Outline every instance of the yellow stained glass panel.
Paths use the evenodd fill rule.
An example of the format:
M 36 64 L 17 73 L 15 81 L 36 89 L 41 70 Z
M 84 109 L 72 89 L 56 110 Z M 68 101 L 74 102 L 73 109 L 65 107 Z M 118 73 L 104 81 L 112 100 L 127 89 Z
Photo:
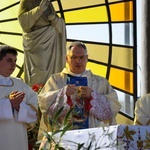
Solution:
M 13 72 L 11 76 L 14 77 L 16 77 L 18 74 L 20 70 L 20 69 L 16 67 L 15 71 Z
M 118 2 L 123 0 L 107 0 L 111 3 L 112 2 Z
M 103 45 L 90 44 L 86 44 L 88 50 L 89 58 L 90 59 L 105 63 L 108 63 L 108 58 L 109 50 L 109 46 Z
M 107 66 L 100 65 L 95 63 L 89 62 L 88 61 L 86 68 L 86 69 L 90 69 L 94 74 L 104 77 L 106 77 Z M 68 69 L 68 65 L 66 62 L 66 66 Z
M 109 81 L 111 84 L 112 85 L 115 87 L 119 88 L 130 93 L 133 93 L 133 74 L 134 73 L 123 70 L 121 70 L 113 68 L 111 68 L 110 73 Z
M 85 7 L 93 5 L 102 4 L 106 3 L 105 2 L 105 0 L 63 0 L 62 5 L 64 10 L 67 9 L 74 8 Z
M 19 67 L 23 67 L 22 66 L 24 62 L 24 54 L 23 53 L 19 53 L 18 51 L 17 61 L 18 62 L 16 62 Z
M 103 77 L 106 77 L 107 67 L 108 66 L 105 66 L 98 64 L 90 62 L 88 62 L 87 65 L 87 69 L 91 69 L 91 70 L 94 74 L 99 75 Z
M 22 41 L 22 36 L 11 35 L 1 34 L 0 35 L 1 41 L 0 42 L 4 43 L 10 46 L 12 46 L 18 49 L 23 50 Z
M 121 2 L 123 3 L 118 3 L 110 5 L 111 17 L 111 21 L 132 21 L 133 19 L 133 2 Z
M 19 2 L 19 0 L 1 0 L 0 3 L 0 9 L 2 9 L 11 5 L 17 2 Z
M 65 19 L 66 23 L 73 23 L 88 22 L 107 22 L 108 20 L 106 8 L 106 6 L 100 6 L 102 7 L 87 8 L 88 9 L 77 10 L 66 12 L 64 12 Z
M 64 17 L 68 31 L 76 29 L 74 30 L 79 34 L 72 34 L 73 32 L 66 32 L 73 35 L 73 36 L 68 35 L 67 41 L 82 40 L 87 45 L 89 55 L 89 59 L 95 61 L 104 63 L 104 65 L 93 62 L 87 62 L 87 69 L 90 68 L 94 74 L 106 77 L 108 67 L 112 65 L 117 67 L 121 67 L 126 69 L 130 69 L 134 71 L 133 64 L 135 63 L 133 57 L 134 56 L 133 52 L 136 48 L 133 42 L 133 39 L 137 40 L 134 36 L 134 29 L 132 25 L 126 30 L 123 25 L 128 21 L 133 21 L 133 12 L 133 8 L 133 0 L 108 0 L 106 4 L 106 0 L 52 0 L 56 11 L 59 16 L 64 15 Z M 17 20 L 11 22 L 11 19 L 17 19 L 18 9 L 19 5 L 13 6 L 13 4 L 17 3 L 21 0 L 2 0 L 0 4 L 0 10 L 4 10 L 0 12 L 0 21 L 1 19 L 0 28 L 0 42 L 15 47 L 23 52 L 22 40 L 22 36 L 19 36 L 8 33 L 10 32 L 17 33 L 21 33 L 22 31 L 20 26 Z M 126 92 L 132 93 L 134 97 L 136 93 L 133 93 L 133 86 L 137 84 L 133 80 L 134 76 L 135 76 L 132 72 L 115 68 L 111 68 L 110 73 L 109 80 L 110 84 L 114 86 L 119 92 L 123 92 L 125 98 L 126 99 L 122 98 L 122 94 L 118 95 L 119 96 L 119 100 L 125 102 L 124 104 L 121 103 L 125 109 L 123 112 L 127 110 L 132 107 L 134 109 L 129 102 L 131 95 L 126 97 Z M 111 19 L 110 22 L 115 22 L 112 26 L 111 38 L 108 33 L 109 32 L 108 23 L 108 14 L 106 7 L 107 6 L 110 10 Z M 18 56 L 17 64 L 19 67 L 23 67 L 24 58 L 24 54 L 19 51 Z M 13 75 L 14 76 L 20 75 L 23 80 L 25 74 L 17 67 Z M 109 46 L 112 46 L 112 55 L 111 64 L 108 64 L 109 50 Z M 127 44 L 134 47 L 132 48 L 123 47 Z M 112 39 L 112 43 L 109 43 L 109 39 Z M 131 36 L 127 37 L 127 32 Z M 118 33 L 121 33 L 121 35 L 117 36 Z M 104 33 L 100 31 L 103 29 Z M 75 25 L 75 28 L 71 27 Z M 116 34 L 116 28 L 118 32 Z M 9 32 L 5 34 L 3 32 Z M 127 41 L 128 39 L 128 43 L 124 43 Z M 116 46 L 118 43 L 120 46 Z M 120 22 L 123 24 L 121 26 Z M 115 46 L 112 45 L 113 42 Z M 94 29 L 97 27 L 97 30 Z M 106 24 L 106 28 L 104 27 Z M 128 108 L 126 107 L 131 106 Z
M 132 48 L 118 47 L 113 47 L 112 50 L 112 60 L 111 64 L 117 66 L 122 67 L 128 69 L 133 69 L 133 50 Z
M 6 32 L 20 33 L 22 33 L 22 30 L 20 25 L 19 24 L 18 20 L 14 20 L 16 21 L 13 21 L 1 23 L 1 31 Z
M 3 20 L 7 19 L 16 18 L 18 14 L 18 8 L 19 10 L 18 5 L 17 5 L 13 7 L 12 7 L 1 12 L 0 13 L 0 19 Z

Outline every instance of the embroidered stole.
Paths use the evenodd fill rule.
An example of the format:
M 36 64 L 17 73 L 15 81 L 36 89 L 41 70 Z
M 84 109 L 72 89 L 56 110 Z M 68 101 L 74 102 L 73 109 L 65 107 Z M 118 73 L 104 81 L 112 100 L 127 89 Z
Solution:
M 80 97 L 81 98 L 77 97 L 73 100 L 74 107 L 73 114 L 73 125 L 74 129 L 84 129 L 89 127 L 88 124 L 88 112 L 85 111 L 84 106 L 84 100 Z M 67 80 L 67 84 L 75 84 L 77 86 L 86 86 L 88 85 L 87 81 L 87 77 L 79 77 L 68 75 Z

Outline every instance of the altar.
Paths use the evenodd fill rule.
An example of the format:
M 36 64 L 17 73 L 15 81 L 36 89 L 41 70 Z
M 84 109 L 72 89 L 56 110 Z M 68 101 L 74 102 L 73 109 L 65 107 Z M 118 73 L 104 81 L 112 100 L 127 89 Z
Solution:
M 78 150 L 79 146 L 83 145 L 82 146 L 81 150 L 89 149 L 90 150 L 94 150 L 98 149 L 105 150 L 150 150 L 150 127 L 148 126 L 143 126 L 125 125 L 118 125 L 114 126 L 110 126 L 106 127 L 94 128 L 79 130 L 75 130 L 67 131 L 63 137 L 62 136 L 61 142 L 65 150 Z M 59 137 L 61 133 L 60 133 L 56 135 L 56 141 Z

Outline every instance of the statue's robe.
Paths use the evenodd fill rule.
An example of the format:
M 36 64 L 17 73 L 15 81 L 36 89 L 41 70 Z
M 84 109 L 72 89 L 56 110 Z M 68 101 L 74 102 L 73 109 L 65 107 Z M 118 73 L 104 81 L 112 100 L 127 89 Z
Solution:
M 39 5 L 40 1 L 38 0 L 21 0 L 20 5 L 18 17 L 19 22 L 23 30 L 23 37 L 24 59 L 24 79 L 27 84 L 31 86 L 34 84 L 45 84 L 51 74 L 59 72 L 63 69 L 65 65 L 66 43 L 66 32 L 65 23 L 63 19 L 57 15 L 53 8 L 52 3 L 44 12 L 40 9 Z

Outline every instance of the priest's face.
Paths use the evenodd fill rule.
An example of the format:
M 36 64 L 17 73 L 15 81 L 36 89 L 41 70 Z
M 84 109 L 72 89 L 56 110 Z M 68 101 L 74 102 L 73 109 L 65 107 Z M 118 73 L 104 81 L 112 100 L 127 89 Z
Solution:
M 4 75 L 2 76 L 7 77 L 11 75 L 14 71 L 16 66 L 16 62 L 17 58 L 15 57 L 18 57 L 10 53 L 7 53 L 6 56 L 3 57 L 1 61 L 0 59 L 0 75 Z
M 68 55 L 66 56 L 66 60 L 69 66 L 70 71 L 76 74 L 80 74 L 84 72 L 85 71 L 88 58 L 88 56 L 85 51 L 83 47 L 79 46 L 73 46 L 70 51 Z

